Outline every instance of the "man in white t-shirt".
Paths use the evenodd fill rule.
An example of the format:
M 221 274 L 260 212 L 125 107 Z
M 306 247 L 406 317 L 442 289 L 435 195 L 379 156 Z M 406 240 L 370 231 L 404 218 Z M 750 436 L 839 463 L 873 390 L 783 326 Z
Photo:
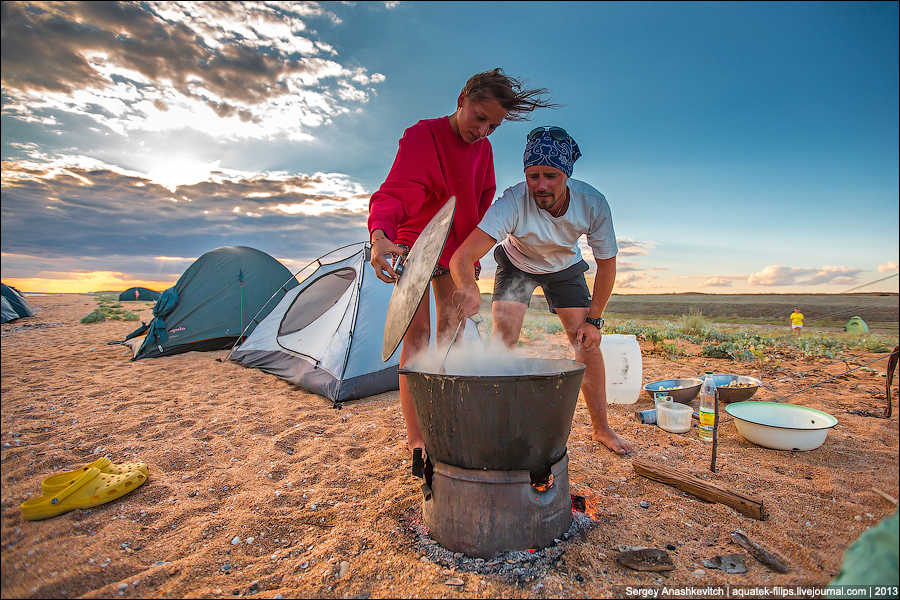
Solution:
M 476 315 L 481 305 L 480 292 L 476 282 L 474 264 L 499 242 L 494 253 L 497 264 L 492 305 L 493 335 L 509 348 L 515 348 L 530 299 L 536 287 L 541 286 L 551 311 L 558 315 L 578 360 L 587 366 L 582 383 L 582 390 L 592 420 L 594 441 L 602 443 L 618 455 L 631 452 L 631 444 L 616 434 L 608 425 L 605 384 L 605 371 L 600 346 L 603 323 L 602 314 L 611 295 L 615 279 L 617 248 L 610 210 L 605 197 L 590 185 L 570 178 L 574 163 L 582 154 L 574 140 L 560 127 L 538 127 L 529 134 L 524 155 L 525 181 L 508 189 L 491 206 L 478 226 L 454 254 L 450 262 L 451 275 L 458 288 L 454 295 L 460 319 Z M 597 265 L 593 294 L 589 291 L 584 274 L 589 268 L 581 255 L 577 241 L 585 234 Z

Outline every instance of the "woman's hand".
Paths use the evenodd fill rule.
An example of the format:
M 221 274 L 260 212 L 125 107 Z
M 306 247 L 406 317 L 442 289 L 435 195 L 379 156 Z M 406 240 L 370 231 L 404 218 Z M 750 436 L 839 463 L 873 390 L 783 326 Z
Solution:
M 394 270 L 389 259 L 386 257 L 391 255 L 402 256 L 405 254 L 404 250 L 391 242 L 381 229 L 372 233 L 372 242 L 371 263 L 378 278 L 387 283 L 395 283 L 399 277 Z

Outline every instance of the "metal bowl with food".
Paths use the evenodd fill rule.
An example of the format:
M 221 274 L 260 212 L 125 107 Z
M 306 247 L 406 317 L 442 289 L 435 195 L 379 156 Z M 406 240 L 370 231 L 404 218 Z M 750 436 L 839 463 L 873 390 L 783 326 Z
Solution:
M 733 374 L 714 374 L 713 379 L 717 389 L 720 402 L 726 404 L 748 400 L 754 396 L 758 390 L 761 384 L 760 380 L 752 377 Z
M 794 451 L 807 451 L 815 449 L 824 444 L 828 431 L 839 423 L 835 417 L 825 412 L 807 407 L 782 403 L 750 401 L 731 404 L 725 407 L 725 411 L 734 418 L 735 426 L 742 437 L 751 442 L 772 449 Z
M 683 404 L 690 403 L 698 394 L 702 383 L 702 379 L 692 378 L 680 378 L 653 382 L 643 385 L 644 389 L 649 395 L 652 401 L 656 392 L 663 392 L 671 396 L 673 401 Z

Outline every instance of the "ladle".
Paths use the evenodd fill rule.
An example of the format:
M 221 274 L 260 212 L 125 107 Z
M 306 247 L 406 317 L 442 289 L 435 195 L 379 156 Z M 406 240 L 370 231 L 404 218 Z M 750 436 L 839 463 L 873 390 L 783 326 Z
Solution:
M 479 314 L 474 314 L 470 319 L 475 323 L 477 332 L 480 339 L 485 350 L 488 350 L 490 343 L 490 337 L 488 333 L 484 328 L 484 322 Z M 442 361 L 439 372 L 440 374 L 445 375 L 446 373 L 444 365 L 464 323 L 466 319 L 461 319 L 459 323 L 456 331 L 448 346 L 448 348 Z

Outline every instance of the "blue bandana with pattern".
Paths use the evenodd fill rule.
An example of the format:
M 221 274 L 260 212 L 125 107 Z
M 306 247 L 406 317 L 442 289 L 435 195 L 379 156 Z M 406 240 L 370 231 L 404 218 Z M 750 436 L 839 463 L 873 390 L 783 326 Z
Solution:
M 553 167 L 565 173 L 567 177 L 571 177 L 573 170 L 574 163 L 581 155 L 580 149 L 572 137 L 568 136 L 563 140 L 554 140 L 546 130 L 541 136 L 527 142 L 524 154 L 524 168 L 536 165 L 545 165 Z

